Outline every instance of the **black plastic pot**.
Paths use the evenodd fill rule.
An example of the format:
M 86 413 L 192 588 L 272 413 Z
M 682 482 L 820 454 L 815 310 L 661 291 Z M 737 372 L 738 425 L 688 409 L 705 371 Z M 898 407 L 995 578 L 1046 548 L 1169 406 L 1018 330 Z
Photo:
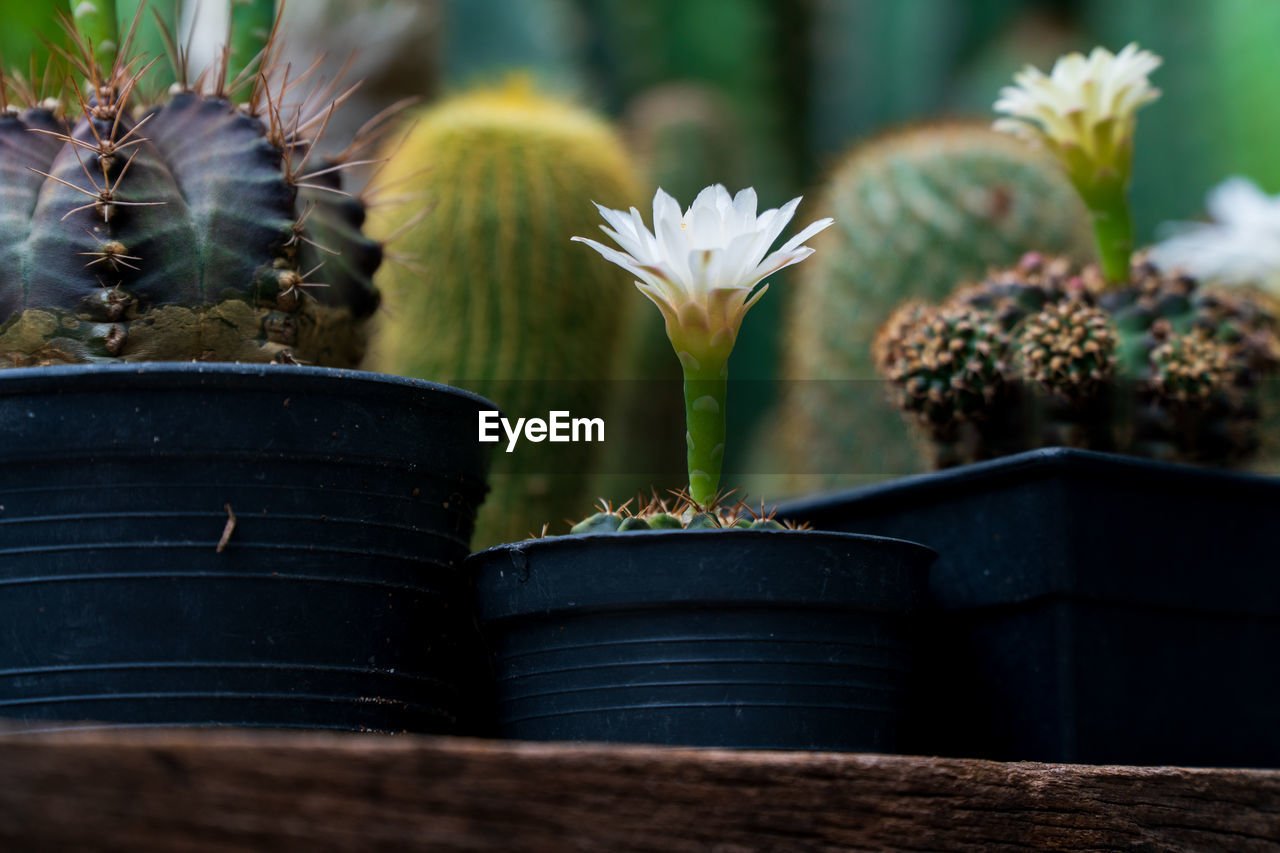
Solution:
M 194 724 L 448 732 L 466 729 L 479 644 L 470 619 L 469 589 L 461 572 L 476 510 L 485 492 L 488 446 L 475 441 L 476 414 L 488 401 L 444 386 L 354 371 L 290 366 L 185 363 L 0 370 L 0 714 L 36 729 L 63 721 L 96 721 L 101 724 Z
M 811 521 L 817 528 L 906 537 L 931 545 L 942 555 L 930 574 L 930 628 L 922 639 L 921 680 L 914 697 L 907 745 L 916 751 L 949 755 L 1062 762 L 1280 767 L 1280 480 L 1063 448 L 1050 448 L 779 507 L 780 516 Z
M 912 617 L 923 594 L 926 570 L 935 555 L 917 544 L 881 538 L 809 532 L 716 530 L 643 532 L 554 537 L 491 548 L 468 560 L 477 585 L 480 621 L 491 648 L 497 684 L 498 727 L 501 736 L 532 740 L 582 740 L 703 746 L 894 751 L 904 706 L 902 693 L 910 662 Z

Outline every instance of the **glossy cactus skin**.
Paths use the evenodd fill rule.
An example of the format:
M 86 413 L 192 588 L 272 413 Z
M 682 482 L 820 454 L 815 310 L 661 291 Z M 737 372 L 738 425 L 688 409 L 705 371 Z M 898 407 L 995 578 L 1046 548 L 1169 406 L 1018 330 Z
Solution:
M 13 366 L 117 360 L 293 361 L 353 367 L 364 353 L 363 321 L 379 304 L 370 276 L 381 260 L 381 248 L 358 233 L 363 211 L 349 213 L 342 228 L 316 229 L 335 220 L 329 195 L 360 208 L 358 200 L 319 188 L 324 182 L 337 191 L 341 169 L 312 178 L 317 165 L 306 155 L 314 141 L 258 116 L 253 106 L 234 106 L 220 91 L 206 95 L 187 88 L 160 104 L 137 111 L 129 96 L 142 83 L 116 67 L 75 118 L 43 106 L 8 110 L 0 119 L 0 143 L 7 153 L 0 165 L 0 365 Z M 307 272 L 318 264 L 316 243 L 344 263 Z
M 577 415 L 608 416 L 619 370 L 615 355 L 632 309 L 644 309 L 626 274 L 570 241 L 570 236 L 596 233 L 600 215 L 590 202 L 625 209 L 639 198 L 639 181 L 617 135 L 606 123 L 580 108 L 516 84 L 463 93 L 424 111 L 382 171 L 376 191 L 412 200 L 387 207 L 370 223 L 375 233 L 391 238 L 410 214 L 427 209 L 418 222 L 393 241 L 392 249 L 419 256 L 421 269 L 388 265 L 378 280 L 388 297 L 381 334 L 370 360 L 375 369 L 468 387 L 495 401 L 509 416 L 526 417 L 562 409 Z M 512 455 L 496 454 L 492 493 L 480 514 L 476 546 L 523 538 L 529 531 L 571 515 L 584 503 L 593 447 L 582 446 L 577 471 L 566 471 L 557 446 L 524 444 Z
M 780 462 L 758 461 L 757 469 L 833 473 L 803 484 L 807 488 L 852 482 L 855 476 L 903 473 L 918 468 L 915 450 L 896 415 L 885 406 L 868 344 L 897 304 L 909 299 L 940 300 L 959 282 L 980 276 L 991 267 L 1013 263 L 1024 251 L 1046 247 L 1065 252 L 1090 252 L 1088 221 L 1075 192 L 1055 164 L 1025 145 L 982 126 L 954 123 L 924 126 L 890 134 L 854 149 L 834 170 L 818 200 L 818 214 L 833 216 L 837 224 L 813 243 L 817 252 L 789 285 L 783 340 L 783 376 L 794 385 L 777 409 L 783 446 Z M 768 441 L 772 449 L 780 431 L 770 428 Z

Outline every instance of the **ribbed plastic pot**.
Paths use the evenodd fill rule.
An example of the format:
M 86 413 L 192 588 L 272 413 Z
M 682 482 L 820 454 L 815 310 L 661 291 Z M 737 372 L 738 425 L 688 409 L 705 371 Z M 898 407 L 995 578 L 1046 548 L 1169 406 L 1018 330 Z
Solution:
M 602 741 L 725 747 L 894 751 L 903 709 L 903 691 L 912 656 L 912 623 L 934 552 L 914 543 L 875 537 L 796 531 L 662 531 L 564 536 L 498 546 L 471 557 L 480 621 L 491 652 L 496 678 L 498 732 L 505 737 L 532 740 Z
M 474 715 L 473 679 L 483 657 L 470 614 L 469 590 L 461 569 L 485 484 L 488 446 L 475 441 L 477 411 L 494 407 L 482 398 L 445 386 L 355 371 L 280 365 L 154 364 L 0 370 L 0 716 L 36 729 L 80 721 L 101 725 L 225 725 L 426 732 L 466 731 Z
M 1280 574 L 1277 558 L 1276 518 L 1280 508 L 1280 479 L 1064 448 L 1045 449 L 779 506 L 779 515 L 827 529 L 905 537 L 928 544 L 942 555 L 930 573 L 929 610 L 906 733 L 909 750 L 930 754 L 1053 762 L 1280 767 Z

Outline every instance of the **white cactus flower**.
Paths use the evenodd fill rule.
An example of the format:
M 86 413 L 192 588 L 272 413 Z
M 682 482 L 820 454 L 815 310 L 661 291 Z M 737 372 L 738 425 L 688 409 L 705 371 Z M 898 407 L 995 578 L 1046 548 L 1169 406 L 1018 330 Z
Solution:
M 767 285 L 757 287 L 766 277 L 809 256 L 814 250 L 803 243 L 833 223 L 829 217 L 810 224 L 773 253 L 768 252 L 791 219 L 801 199 L 797 197 L 781 207 L 757 214 L 757 197 L 754 188 L 744 189 L 731 198 L 724 185 L 714 185 L 703 190 L 683 215 L 677 201 L 659 188 L 653 200 L 653 232 L 646 227 L 637 208 L 624 211 L 596 206 L 608 224 L 600 227 L 623 251 L 583 237 L 571 238 L 589 245 L 607 259 L 635 275 L 637 288 L 664 313 L 668 333 L 679 354 L 696 351 L 728 357 L 745 314 L 765 292 Z
M 1096 170 L 1118 170 L 1128 176 L 1137 109 L 1159 98 L 1160 91 L 1149 84 L 1148 75 L 1162 64 L 1162 58 L 1131 43 L 1116 54 L 1097 46 L 1087 58 L 1078 52 L 1058 58 L 1049 76 L 1031 66 L 1014 75 L 1015 85 L 1003 88 L 993 109 L 1010 117 L 997 120 L 994 128 L 1045 144 L 1066 163 L 1069 172 L 1079 170 L 1084 159 Z
M 1150 250 L 1149 257 L 1160 268 L 1181 270 L 1198 278 L 1230 285 L 1256 285 L 1280 293 L 1280 195 L 1268 196 L 1255 184 L 1243 177 L 1232 177 L 1211 190 L 1207 197 L 1206 208 L 1212 220 L 1208 223 L 1177 223 L 1167 227 L 1169 236 Z

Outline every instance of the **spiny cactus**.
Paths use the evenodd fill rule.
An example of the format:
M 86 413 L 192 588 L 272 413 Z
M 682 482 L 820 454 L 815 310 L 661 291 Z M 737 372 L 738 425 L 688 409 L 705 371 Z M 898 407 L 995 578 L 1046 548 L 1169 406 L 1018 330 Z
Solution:
M 1246 459 L 1259 445 L 1259 384 L 1280 365 L 1274 317 L 1261 302 L 1248 296 L 1204 293 L 1190 277 L 1162 274 L 1139 257 L 1124 288 L 1107 290 L 1098 270 L 1089 266 L 1075 275 L 1063 260 L 1049 261 L 1031 253 L 1016 268 L 996 273 L 980 284 L 964 286 L 940 306 L 907 303 L 883 327 L 878 343 L 882 371 L 896 389 L 898 406 L 914 421 L 923 423 L 938 452 L 935 461 L 945 465 L 1051 444 L 1121 451 L 1170 460 L 1228 464 Z M 1023 401 L 1012 407 L 1016 394 L 978 396 L 972 390 L 980 376 L 984 388 L 1015 386 Z M 975 348 L 975 329 L 985 329 L 981 352 Z M 967 429 L 968 442 L 958 443 L 956 434 Z M 967 365 L 945 354 L 967 355 Z
M 1196 403 L 1207 400 L 1216 390 L 1228 385 L 1231 353 L 1228 346 L 1202 334 L 1194 332 L 1186 335 L 1172 335 L 1150 353 L 1151 384 L 1153 392 L 1171 403 Z
M 835 485 L 851 481 L 848 475 L 901 473 L 916 468 L 915 452 L 896 415 L 883 404 L 868 344 L 895 306 L 906 299 L 939 300 L 959 281 L 982 275 L 989 267 L 1009 264 L 1033 247 L 1087 254 L 1090 250 L 1088 219 L 1071 185 L 1045 156 L 983 126 L 945 122 L 892 133 L 857 148 L 834 170 L 820 198 L 818 212 L 835 217 L 837 225 L 815 245 L 818 254 L 788 287 L 783 373 L 789 382 L 752 469 L 826 473 L 818 484 L 806 479 L 804 486 Z
M 934 306 L 912 301 L 893 313 L 872 346 L 881 372 L 889 379 L 894 402 L 915 425 L 924 439 L 921 448 L 934 468 L 995 455 L 1010 431 L 1010 421 L 1016 421 L 1020 398 L 1017 386 L 1009 381 L 1009 334 L 993 312 L 967 307 L 961 304 Z
M 1035 383 L 1048 392 L 1058 394 L 1071 401 L 1093 396 L 1111 379 L 1115 368 L 1116 337 L 1106 313 L 1080 299 L 1070 299 L 1050 304 L 1038 313 L 1028 318 L 1017 339 L 1019 372 L 1023 380 Z
M 1126 376 L 1137 377 L 1139 402 L 1135 409 L 1130 438 L 1132 452 L 1163 459 L 1213 464 L 1237 464 L 1248 461 L 1259 448 L 1262 421 L 1261 394 L 1263 381 L 1280 367 L 1280 347 L 1274 310 L 1264 296 L 1246 291 L 1204 290 L 1190 277 L 1160 271 L 1140 257 L 1135 261 L 1129 288 L 1103 294 L 1099 304 L 1110 312 L 1120 335 L 1121 368 Z M 1177 389 L 1192 390 L 1185 382 L 1188 374 L 1199 376 L 1196 384 L 1211 386 L 1181 400 Z M 1223 369 L 1213 368 L 1224 357 Z M 1197 338 L 1204 343 L 1193 343 L 1186 337 Z
M 131 55 L 131 39 L 125 38 L 114 62 L 102 62 L 114 21 L 77 20 L 76 81 L 60 100 L 42 99 L 19 80 L 5 79 L 0 141 L 7 153 L 0 170 L 0 364 L 17 366 L 101 361 L 174 360 L 296 361 L 352 367 L 364 353 L 363 321 L 379 303 L 370 277 L 381 260 L 381 247 L 359 233 L 364 214 L 361 201 L 342 192 L 340 176 L 359 145 L 332 161 L 319 156 L 316 140 L 339 97 L 332 87 L 301 97 L 289 83 L 276 84 L 275 45 L 264 46 L 265 70 L 228 87 L 222 66 L 192 80 L 180 60 L 177 93 L 157 104 L 139 102 L 150 67 L 162 59 Z
M 960 423 L 982 418 L 1003 392 L 1007 370 L 1004 361 L 1008 338 L 994 319 L 978 311 L 944 309 L 922 313 L 918 305 L 908 306 L 911 317 L 890 319 L 890 334 L 878 341 L 884 371 L 898 389 L 898 404 L 903 410 L 914 414 L 919 423 L 927 428 L 936 440 L 944 440 Z
M 377 370 L 462 385 L 486 395 L 511 415 L 527 417 L 559 409 L 594 417 L 609 414 L 607 379 L 616 378 L 615 348 L 635 299 L 625 275 L 569 242 L 574 234 L 595 233 L 598 214 L 589 202 L 626 207 L 638 200 L 638 178 L 614 130 L 595 115 L 515 81 L 503 87 L 465 92 L 425 110 L 382 170 L 374 190 L 409 199 L 376 212 L 370 228 L 403 252 L 420 252 L 421 269 L 387 267 L 378 280 L 387 295 L 385 318 L 370 364 Z M 518 472 L 512 456 L 498 453 L 491 482 L 495 488 L 481 512 L 475 541 L 480 546 L 521 538 L 532 526 L 571 514 L 583 498 L 585 470 L 557 473 L 563 466 L 553 447 L 543 444 L 520 447 Z M 408 228 L 402 227 L 407 212 L 426 211 Z
M 573 525 L 570 534 L 628 532 L 662 530 L 739 529 L 764 530 L 807 529 L 807 523 L 798 526 L 789 520 L 781 522 L 775 519 L 775 512 L 761 505 L 758 510 L 740 501 L 731 505 L 722 499 L 713 501 L 708 505 L 701 505 L 693 501 L 684 493 L 675 493 L 671 501 L 661 499 L 655 494 L 636 511 L 630 510 L 631 500 L 614 509 L 610 502 L 602 500 L 599 505 L 599 511 Z

